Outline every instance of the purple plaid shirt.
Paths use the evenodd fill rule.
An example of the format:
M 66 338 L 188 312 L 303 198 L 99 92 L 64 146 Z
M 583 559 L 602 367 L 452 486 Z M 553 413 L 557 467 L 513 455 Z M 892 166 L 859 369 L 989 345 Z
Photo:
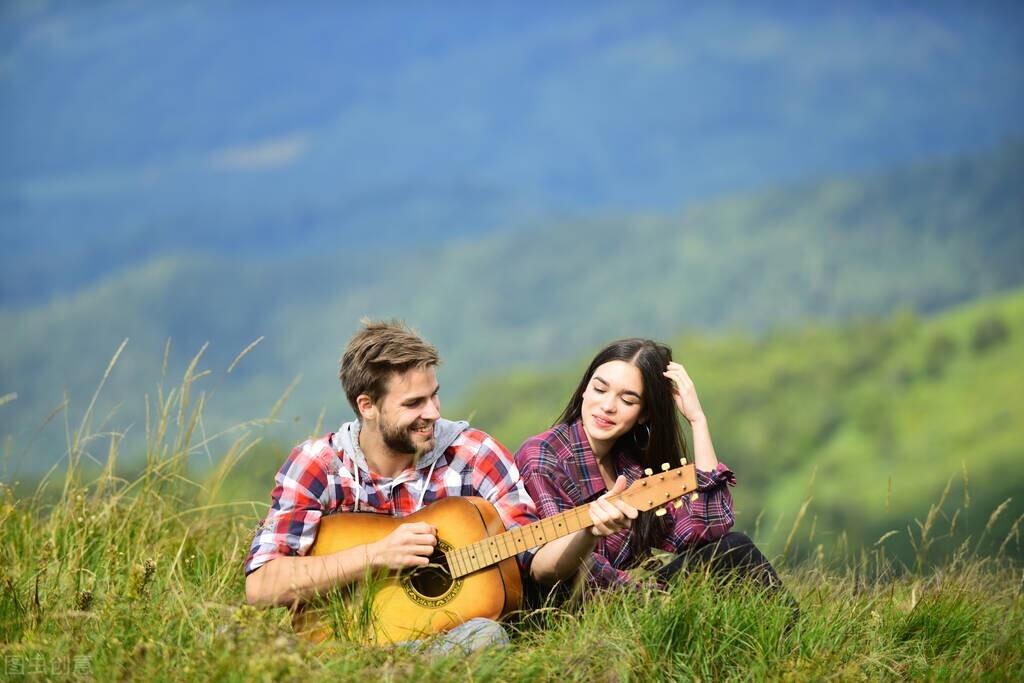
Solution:
M 603 495 L 607 489 L 580 420 L 572 424 L 561 424 L 529 439 L 518 449 L 515 459 L 527 491 L 536 503 L 540 517 L 545 518 L 588 503 Z M 721 462 L 714 472 L 697 471 L 698 495 L 695 502 L 684 496 L 682 507 L 667 506 L 668 514 L 660 518 L 666 528 L 660 548 L 673 553 L 681 552 L 686 546 L 715 540 L 726 534 L 734 522 L 731 495 L 727 487 L 735 484 L 734 474 Z M 641 551 L 630 543 L 630 529 L 597 540 L 588 583 L 596 588 L 630 583 L 630 575 L 624 570 L 637 560 Z M 616 445 L 611 455 L 616 474 L 624 474 L 628 483 L 644 477 L 643 470 L 631 449 Z

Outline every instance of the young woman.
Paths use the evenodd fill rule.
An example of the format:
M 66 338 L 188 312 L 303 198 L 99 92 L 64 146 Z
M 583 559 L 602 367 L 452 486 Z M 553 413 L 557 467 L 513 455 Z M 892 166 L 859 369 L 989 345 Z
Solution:
M 634 583 L 633 569 L 656 548 L 675 554 L 676 558 L 659 569 L 656 576 L 663 581 L 691 561 L 704 561 L 716 572 L 734 572 L 774 589 L 782 586 L 776 572 L 747 536 L 730 531 L 734 518 L 729 487 L 735 484 L 733 472 L 717 460 L 706 419 L 693 383 L 682 365 L 672 361 L 670 347 L 648 339 L 625 339 L 608 344 L 593 360 L 554 427 L 527 440 L 516 453 L 516 464 L 542 518 L 588 503 L 594 526 L 557 540 L 561 552 L 549 552 L 531 562 L 531 578 L 548 587 L 585 571 L 587 584 L 598 589 Z M 689 422 L 693 436 L 693 460 L 697 468 L 698 488 L 697 498 L 684 497 L 682 507 L 668 506 L 668 514 L 658 517 L 653 510 L 641 514 L 626 502 L 610 498 L 644 475 L 645 467 L 660 471 L 662 462 L 675 466 L 688 454 L 676 412 Z

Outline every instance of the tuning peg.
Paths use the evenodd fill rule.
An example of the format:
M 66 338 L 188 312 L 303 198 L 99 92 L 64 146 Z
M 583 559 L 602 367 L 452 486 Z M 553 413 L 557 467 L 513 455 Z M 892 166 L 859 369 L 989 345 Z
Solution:
M 687 461 L 685 457 L 680 459 L 680 465 L 685 466 L 687 463 Z
M 644 470 L 644 474 L 647 476 L 649 476 L 653 475 L 653 470 L 650 468 L 645 468 Z
M 656 510 L 655 514 L 659 517 L 663 516 L 667 514 L 667 510 L 663 507 Z
M 690 498 L 691 502 L 695 502 L 698 498 L 698 494 L 697 492 L 693 492 L 690 496 Z
M 678 509 L 682 507 L 682 500 L 677 499 L 673 504 L 676 509 Z
M 662 463 L 661 466 L 662 471 L 666 471 L 670 469 L 670 465 L 666 462 L 667 463 Z

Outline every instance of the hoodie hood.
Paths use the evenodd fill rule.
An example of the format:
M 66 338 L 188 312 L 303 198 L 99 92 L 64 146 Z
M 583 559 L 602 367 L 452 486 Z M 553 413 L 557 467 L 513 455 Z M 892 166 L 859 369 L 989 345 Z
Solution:
M 429 452 L 420 456 L 415 465 L 415 469 L 422 475 L 423 471 L 432 469 L 444 453 L 469 426 L 467 421 L 451 421 L 440 417 L 434 424 L 435 447 Z M 357 419 L 342 425 L 334 436 L 334 447 L 347 453 L 352 459 L 359 469 L 368 474 L 369 470 L 364 454 L 359 446 L 358 437 L 361 424 Z
M 411 487 L 412 491 L 418 490 L 416 510 L 421 508 L 436 465 L 443 457 L 444 453 L 468 426 L 468 422 L 462 421 L 455 422 L 439 418 L 434 425 L 435 447 L 417 460 L 414 472 L 404 471 L 396 477 L 380 482 L 389 489 L 388 497 L 392 497 L 396 487 Z M 356 469 L 352 474 L 359 492 L 354 507 L 357 513 L 360 509 L 360 505 L 367 493 L 360 482 L 368 482 L 372 480 L 364 454 L 359 446 L 358 439 L 360 424 L 358 420 L 342 424 L 338 432 L 334 435 L 333 444 L 335 448 L 349 455 Z

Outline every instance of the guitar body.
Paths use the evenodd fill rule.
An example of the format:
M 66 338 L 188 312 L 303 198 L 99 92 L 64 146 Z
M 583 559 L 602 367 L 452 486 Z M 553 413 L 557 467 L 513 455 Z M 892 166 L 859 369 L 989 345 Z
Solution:
M 443 553 L 504 532 L 505 528 L 495 508 L 484 499 L 475 497 L 446 497 L 409 516 L 398 518 L 372 513 L 340 513 L 323 517 L 310 556 L 324 555 L 378 541 L 404 523 L 426 522 L 438 529 L 438 545 L 428 567 L 389 574 L 374 586 L 372 601 L 372 621 L 375 640 L 381 644 L 413 640 L 448 630 L 474 617 L 496 619 L 519 608 L 523 597 L 520 573 L 514 557 L 458 578 L 452 579 Z M 294 621 L 297 630 L 317 641 L 330 636 L 311 611 L 299 611 Z
M 407 517 L 399 518 L 369 513 L 342 513 L 322 517 L 310 555 L 320 556 L 379 541 L 405 522 L 427 522 L 438 530 L 438 544 L 428 566 L 369 578 L 372 585 L 353 584 L 353 590 L 365 589 L 370 613 L 358 608 L 359 623 L 372 623 L 373 639 L 382 644 L 414 640 L 445 631 L 475 617 L 496 619 L 520 608 L 523 592 L 515 555 L 593 525 L 586 504 L 529 524 L 506 531 L 494 506 L 479 497 L 446 497 Z M 642 512 L 666 505 L 689 493 L 696 497 L 697 483 L 695 466 L 683 464 L 674 470 L 664 463 L 661 474 L 646 470 L 647 477 L 634 481 L 626 491 L 615 495 Z M 314 609 L 301 609 L 294 614 L 293 624 L 297 632 L 319 642 L 333 635 Z

